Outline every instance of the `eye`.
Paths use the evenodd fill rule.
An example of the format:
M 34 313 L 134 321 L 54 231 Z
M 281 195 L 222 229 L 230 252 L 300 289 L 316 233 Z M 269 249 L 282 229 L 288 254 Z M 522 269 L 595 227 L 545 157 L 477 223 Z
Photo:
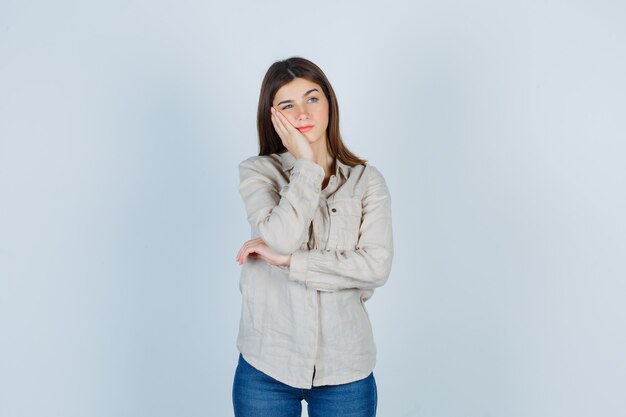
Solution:
M 312 97 L 308 100 L 310 101 L 313 100 L 312 102 L 314 103 L 318 101 L 318 98 L 314 97 Z
M 285 106 L 281 109 L 284 110 L 288 109 L 292 107 L 294 107 L 290 104 L 289 104 Z

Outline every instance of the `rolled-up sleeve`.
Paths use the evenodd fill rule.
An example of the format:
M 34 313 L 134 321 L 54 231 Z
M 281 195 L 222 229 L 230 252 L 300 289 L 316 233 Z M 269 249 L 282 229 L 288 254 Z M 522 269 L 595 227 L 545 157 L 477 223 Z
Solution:
M 253 230 L 253 235 L 257 235 L 276 253 L 284 255 L 290 254 L 299 248 L 301 239 L 304 232 L 308 227 L 318 206 L 322 182 L 324 177 L 324 171 L 321 166 L 310 160 L 300 158 L 296 160 L 290 174 L 289 183 L 280 191 L 275 182 L 268 176 L 268 169 L 263 165 L 267 163 L 256 156 L 242 161 L 239 165 L 240 181 L 239 190 L 245 206 L 248 220 Z
M 385 181 L 381 173 L 374 166 L 369 166 L 370 172 L 362 202 L 363 206 L 362 221 L 360 226 L 358 243 L 354 250 L 298 250 L 292 253 L 291 262 L 289 269 L 289 279 L 303 283 L 308 287 L 323 291 L 334 291 L 350 288 L 372 289 L 381 286 L 387 281 L 390 273 L 393 255 L 393 239 L 391 213 L 391 197 Z

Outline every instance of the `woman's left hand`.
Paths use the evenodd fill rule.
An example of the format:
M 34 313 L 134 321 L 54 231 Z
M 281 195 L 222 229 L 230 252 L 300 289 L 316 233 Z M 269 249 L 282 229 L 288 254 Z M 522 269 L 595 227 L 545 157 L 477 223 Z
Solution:
M 279 266 L 289 266 L 291 255 L 280 255 L 273 252 L 260 237 L 250 240 L 246 241 L 241 248 L 236 256 L 236 260 L 240 265 L 244 264 L 249 256 L 262 258 L 271 264 Z

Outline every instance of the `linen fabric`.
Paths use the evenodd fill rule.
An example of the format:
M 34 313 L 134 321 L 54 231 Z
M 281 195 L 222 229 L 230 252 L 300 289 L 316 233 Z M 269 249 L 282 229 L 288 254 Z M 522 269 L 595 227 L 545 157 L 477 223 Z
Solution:
M 291 255 L 291 266 L 274 266 L 260 258 L 249 257 L 242 267 L 240 278 L 242 305 L 237 347 L 247 362 L 257 369 L 283 383 L 298 388 L 349 383 L 367 377 L 375 366 L 376 348 L 365 302 L 373 295 L 374 289 L 386 283 L 390 274 L 393 255 L 391 200 L 387 185 L 380 171 L 368 163 L 351 167 L 336 159 L 335 172 L 323 190 L 324 169 L 310 160 L 295 157 L 287 151 L 279 154 L 250 157 L 239 164 L 240 181 L 239 189 L 251 228 L 251 238 L 260 237 L 274 252 Z

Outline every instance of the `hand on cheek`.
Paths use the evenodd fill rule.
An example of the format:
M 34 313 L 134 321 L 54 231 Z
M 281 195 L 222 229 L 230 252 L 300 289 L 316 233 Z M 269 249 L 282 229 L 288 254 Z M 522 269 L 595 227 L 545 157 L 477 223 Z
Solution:
M 279 110 L 273 107 L 270 109 L 271 113 L 271 120 L 275 130 L 279 136 L 283 144 L 294 157 L 299 158 L 313 159 L 313 152 L 307 137 L 294 126 Z

